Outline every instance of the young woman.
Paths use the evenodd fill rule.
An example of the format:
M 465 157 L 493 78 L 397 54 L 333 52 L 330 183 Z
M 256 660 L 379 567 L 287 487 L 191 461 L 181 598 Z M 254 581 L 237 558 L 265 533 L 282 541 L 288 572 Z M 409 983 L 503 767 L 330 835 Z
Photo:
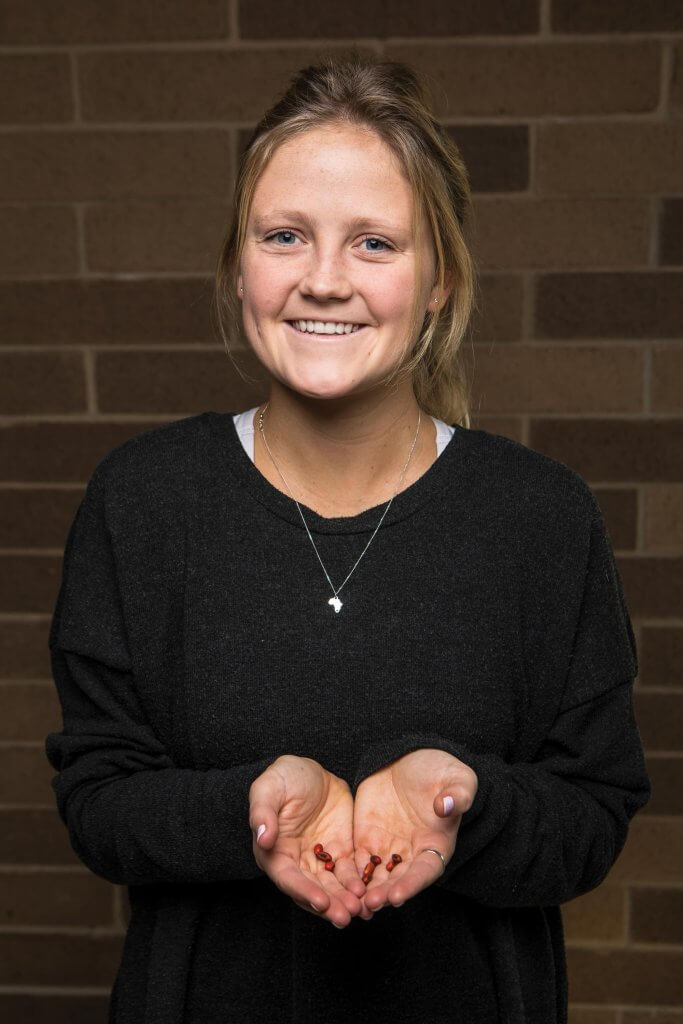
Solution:
M 69 534 L 49 643 L 65 729 L 46 738 L 57 802 L 77 855 L 98 875 L 128 887 L 132 915 L 111 1000 L 111 1023 L 216 1024 L 223 1022 L 545 1024 L 566 1021 L 567 985 L 560 905 L 601 883 L 625 842 L 629 819 L 648 799 L 649 785 L 632 708 L 637 649 L 605 525 L 592 490 L 572 469 L 507 438 L 470 427 L 459 349 L 473 306 L 475 271 L 461 232 L 469 201 L 467 174 L 454 143 L 433 117 L 423 85 L 408 66 L 353 54 L 304 69 L 256 128 L 242 159 L 216 283 L 218 321 L 226 341 L 241 327 L 269 382 L 267 401 L 238 413 L 205 412 L 134 436 L 98 463 Z

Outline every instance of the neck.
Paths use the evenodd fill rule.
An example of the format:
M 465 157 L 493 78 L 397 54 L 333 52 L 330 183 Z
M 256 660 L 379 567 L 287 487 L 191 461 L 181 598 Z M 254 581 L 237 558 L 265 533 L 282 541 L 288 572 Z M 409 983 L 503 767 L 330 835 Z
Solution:
M 311 399 L 278 386 L 272 386 L 263 422 L 267 444 L 294 497 L 325 514 L 346 515 L 389 499 L 399 487 L 399 478 L 410 454 L 420 417 L 419 434 L 400 488 L 404 488 L 420 476 L 436 458 L 435 429 L 431 418 L 419 409 L 411 384 L 377 400 L 376 395 L 355 396 L 353 401 Z M 279 489 L 288 492 L 272 461 L 259 430 L 259 413 L 265 407 L 262 402 L 254 417 L 255 463 Z

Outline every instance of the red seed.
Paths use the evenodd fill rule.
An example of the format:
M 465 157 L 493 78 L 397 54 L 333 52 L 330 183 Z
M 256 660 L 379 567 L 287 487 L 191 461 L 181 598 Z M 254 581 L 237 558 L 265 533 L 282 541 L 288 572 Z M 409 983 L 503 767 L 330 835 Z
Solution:
M 334 861 L 330 859 L 330 860 L 325 863 L 325 870 L 329 871 L 333 871 L 335 866 L 335 865 Z
M 374 865 L 377 865 L 381 863 L 381 859 L 382 858 L 377 855 L 371 855 L 370 860 Z
M 394 864 L 398 864 L 398 863 L 402 862 L 402 857 L 398 854 L 393 852 L 392 856 L 392 860 Z
M 313 851 L 316 855 L 322 852 L 324 848 L 322 843 L 318 843 L 314 846 Z
M 321 859 L 325 861 L 328 862 L 333 860 L 332 855 L 324 851 L 320 856 L 320 860 Z
M 393 861 L 389 861 L 386 865 L 386 870 L 389 872 L 393 870 L 394 866 L 395 866 Z

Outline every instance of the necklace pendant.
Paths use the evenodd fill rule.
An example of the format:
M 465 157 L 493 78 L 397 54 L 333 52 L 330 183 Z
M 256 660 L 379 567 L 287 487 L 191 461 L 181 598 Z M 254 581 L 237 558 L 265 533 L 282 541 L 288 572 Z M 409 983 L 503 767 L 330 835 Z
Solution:
M 342 604 L 341 600 L 336 596 L 329 599 L 328 602 L 329 605 L 333 605 L 336 613 L 340 611 Z

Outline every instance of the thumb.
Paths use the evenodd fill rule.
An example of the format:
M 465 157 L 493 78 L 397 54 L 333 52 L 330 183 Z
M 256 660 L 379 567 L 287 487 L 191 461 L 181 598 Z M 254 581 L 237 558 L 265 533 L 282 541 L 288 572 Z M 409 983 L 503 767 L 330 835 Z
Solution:
M 254 834 L 257 845 L 263 849 L 271 849 L 276 842 L 279 832 L 279 813 L 285 797 L 281 779 L 268 769 L 252 783 L 249 794 L 249 824 Z
M 277 814 L 270 805 L 262 801 L 251 806 L 249 820 L 250 826 L 255 835 L 257 845 L 263 849 L 271 849 L 276 842 L 279 832 L 279 823 Z
M 473 798 L 469 792 L 461 786 L 450 786 L 439 793 L 435 798 L 433 804 L 434 811 L 438 816 L 443 818 L 451 816 L 462 815 L 472 806 Z

